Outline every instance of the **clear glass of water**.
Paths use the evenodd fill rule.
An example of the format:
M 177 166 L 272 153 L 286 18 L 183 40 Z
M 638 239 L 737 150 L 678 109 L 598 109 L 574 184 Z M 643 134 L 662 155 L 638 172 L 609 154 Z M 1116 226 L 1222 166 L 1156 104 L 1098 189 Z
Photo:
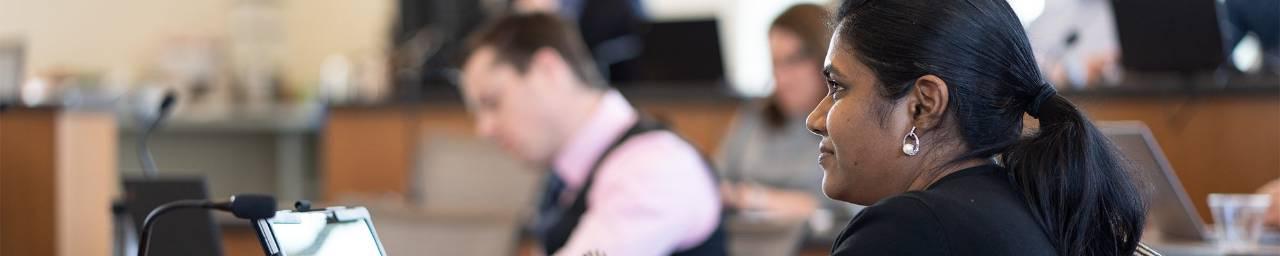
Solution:
M 1250 251 L 1257 247 L 1263 228 L 1264 217 L 1271 201 L 1270 195 L 1260 194 L 1226 194 L 1210 193 L 1208 200 L 1208 204 L 1211 209 L 1215 222 L 1214 226 L 1216 233 L 1218 247 L 1225 253 L 1238 253 Z

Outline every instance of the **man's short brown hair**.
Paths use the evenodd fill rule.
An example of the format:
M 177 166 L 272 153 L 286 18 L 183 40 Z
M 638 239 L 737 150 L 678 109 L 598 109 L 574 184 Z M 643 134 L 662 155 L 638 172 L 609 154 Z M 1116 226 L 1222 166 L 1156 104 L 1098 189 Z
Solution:
M 533 56 L 540 48 L 550 48 L 556 51 L 565 61 L 576 77 L 586 84 L 593 87 L 602 87 L 606 86 L 590 54 L 577 31 L 567 23 L 552 14 L 538 13 L 518 14 L 504 16 L 490 22 L 471 36 L 468 41 L 468 48 L 472 52 L 484 47 L 492 47 L 496 53 L 496 63 L 512 65 L 520 74 L 527 72 Z

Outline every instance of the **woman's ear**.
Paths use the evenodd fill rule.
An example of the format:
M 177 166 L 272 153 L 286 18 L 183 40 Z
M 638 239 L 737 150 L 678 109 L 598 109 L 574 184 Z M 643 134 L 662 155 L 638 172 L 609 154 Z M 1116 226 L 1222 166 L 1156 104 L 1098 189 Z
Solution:
M 912 90 L 908 95 L 909 99 L 908 111 L 912 119 L 912 123 L 920 130 L 930 130 L 936 128 L 942 124 L 944 115 L 947 109 L 949 101 L 949 95 L 948 86 L 944 80 L 934 75 L 924 75 L 916 80 Z

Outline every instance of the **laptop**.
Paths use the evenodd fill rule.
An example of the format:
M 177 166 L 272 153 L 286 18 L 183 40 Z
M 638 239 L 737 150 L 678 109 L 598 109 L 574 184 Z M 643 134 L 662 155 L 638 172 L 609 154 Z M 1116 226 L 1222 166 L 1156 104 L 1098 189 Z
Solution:
M 1139 184 L 1139 188 L 1150 204 L 1146 235 L 1156 235 L 1163 241 L 1204 242 L 1211 241 L 1209 232 L 1188 196 L 1160 147 L 1145 124 L 1135 121 L 1121 121 L 1119 122 L 1099 122 L 1099 128 L 1121 152 L 1133 171 L 1133 179 Z
M 363 207 L 331 207 L 319 210 L 298 212 L 287 210 L 277 211 L 274 218 L 253 221 L 253 226 L 264 249 L 265 254 L 271 256 L 309 256 L 350 255 L 387 255 L 378 237 L 367 209 Z

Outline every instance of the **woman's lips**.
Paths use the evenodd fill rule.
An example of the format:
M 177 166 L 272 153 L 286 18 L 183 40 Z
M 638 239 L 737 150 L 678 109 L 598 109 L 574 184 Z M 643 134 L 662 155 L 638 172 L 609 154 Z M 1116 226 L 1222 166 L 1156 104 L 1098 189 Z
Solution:
M 834 153 L 833 147 L 829 141 L 830 140 L 824 139 L 819 143 L 819 153 Z
M 819 149 L 818 158 L 819 164 L 825 166 L 825 161 L 834 155 L 834 150 L 827 141 L 828 140 L 823 140 L 819 145 Z

